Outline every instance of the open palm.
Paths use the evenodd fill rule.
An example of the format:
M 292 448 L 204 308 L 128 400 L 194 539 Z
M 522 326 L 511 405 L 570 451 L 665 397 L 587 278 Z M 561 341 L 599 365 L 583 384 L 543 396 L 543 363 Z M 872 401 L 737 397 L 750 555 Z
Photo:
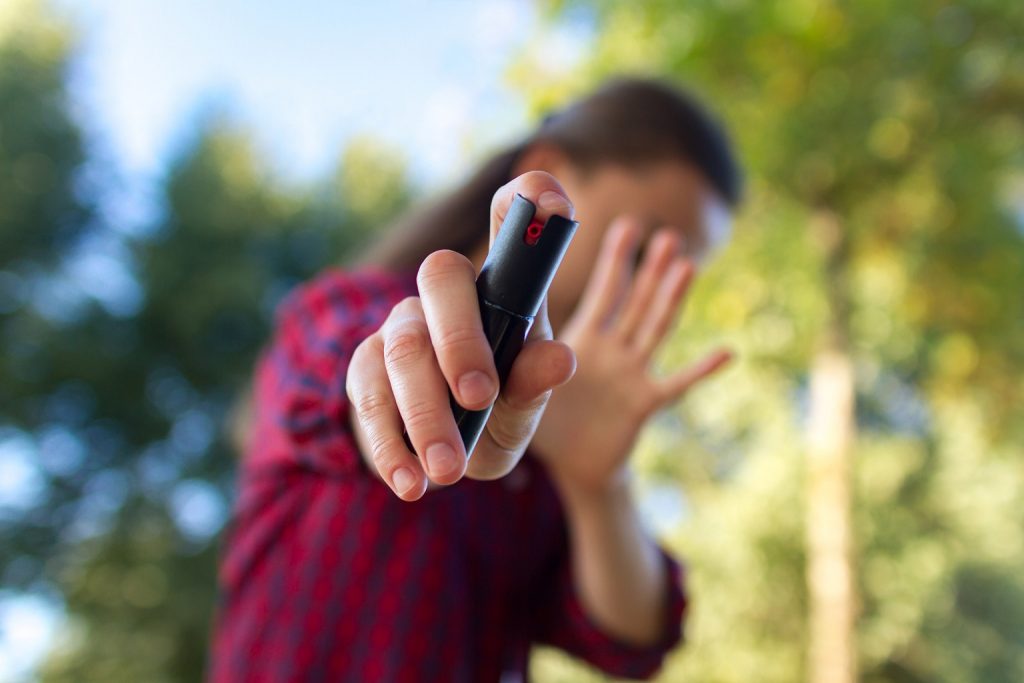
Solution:
M 641 428 L 654 413 L 680 398 L 694 384 L 718 369 L 732 357 L 727 350 L 717 350 L 702 360 L 667 377 L 655 377 L 651 371 L 652 356 L 678 315 L 682 300 L 694 274 L 693 264 L 679 253 L 680 238 L 672 229 L 660 229 L 652 238 L 636 274 L 632 273 L 641 230 L 626 217 L 619 217 L 607 231 L 597 263 L 579 305 L 558 337 L 575 351 L 578 369 L 570 381 L 554 390 L 531 447 L 556 479 L 595 489 L 617 482 L 625 473 L 628 456 Z

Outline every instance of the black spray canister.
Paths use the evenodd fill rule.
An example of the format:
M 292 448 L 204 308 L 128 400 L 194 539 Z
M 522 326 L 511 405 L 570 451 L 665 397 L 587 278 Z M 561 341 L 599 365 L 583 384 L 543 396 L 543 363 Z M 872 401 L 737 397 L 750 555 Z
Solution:
M 529 330 L 565 253 L 578 226 L 578 222 L 554 214 L 543 224 L 533 220 L 536 206 L 522 195 L 516 194 L 495 238 L 476 281 L 483 329 L 492 349 L 500 386 L 504 387 L 514 360 L 522 348 Z M 472 453 L 494 406 L 471 412 L 463 408 L 451 397 L 453 413 L 468 455 Z
M 499 391 L 503 389 L 514 361 L 522 348 L 530 328 L 579 223 L 554 214 L 543 224 L 534 220 L 536 206 L 517 192 L 490 249 L 476 281 L 477 292 L 483 328 L 492 350 L 499 380 Z M 494 405 L 472 412 L 459 405 L 449 389 L 450 403 L 467 455 L 471 455 L 481 435 Z M 414 451 L 406 433 L 406 444 Z

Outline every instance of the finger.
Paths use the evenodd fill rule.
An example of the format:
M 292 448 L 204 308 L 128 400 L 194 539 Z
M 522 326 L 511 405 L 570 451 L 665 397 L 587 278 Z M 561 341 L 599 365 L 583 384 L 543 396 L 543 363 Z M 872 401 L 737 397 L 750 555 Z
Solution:
M 678 399 L 695 384 L 716 371 L 732 359 L 733 353 L 727 349 L 718 349 L 696 363 L 661 381 L 658 385 L 658 391 L 660 395 L 660 405 L 664 406 Z
M 552 215 L 559 215 L 572 219 L 575 214 L 574 207 L 563 187 L 551 174 L 541 171 L 529 171 L 513 179 L 498 189 L 492 198 L 490 217 L 490 244 L 492 245 L 499 228 L 505 217 L 514 197 L 518 193 L 535 204 L 536 210 L 534 218 L 542 222 Z
M 542 340 L 549 340 L 553 338 L 553 332 L 548 315 L 548 296 L 545 295 L 530 327 L 526 338 L 526 342 Z
M 476 479 L 494 479 L 505 475 L 514 467 L 532 439 L 552 389 L 569 381 L 575 372 L 576 358 L 571 348 L 562 342 L 553 340 L 541 340 L 526 344 L 515 360 L 504 388 L 499 396 L 472 458 L 469 463 L 466 476 Z
M 649 310 L 655 293 L 673 258 L 681 247 L 681 241 L 678 235 L 668 229 L 662 229 L 655 234 L 646 247 L 642 263 L 630 289 L 630 293 L 618 319 L 614 324 L 624 339 L 632 339 L 637 332 L 641 321 Z
M 403 500 L 415 500 L 421 497 L 425 491 L 427 480 L 415 455 L 407 449 L 402 436 L 402 422 L 385 367 L 382 339 L 379 334 L 374 334 L 357 347 L 350 362 L 346 378 L 346 391 L 351 405 L 370 446 L 371 459 L 382 480 Z
M 634 346 L 644 356 L 650 356 L 677 318 L 681 309 L 680 304 L 693 279 L 694 267 L 688 259 L 677 259 L 671 265 L 660 283 L 646 317 L 642 320 L 634 338 Z
M 483 330 L 475 281 L 476 275 L 474 265 L 464 256 L 449 249 L 432 252 L 421 264 L 417 277 L 418 289 L 433 349 L 447 384 L 460 405 L 468 410 L 480 410 L 491 404 L 496 398 L 498 390 L 498 378 L 490 345 Z
M 431 342 L 420 299 L 416 297 L 408 297 L 394 307 L 381 329 L 385 366 L 399 412 L 404 423 L 410 440 L 419 455 L 431 480 L 443 484 L 454 483 L 464 474 L 466 459 L 466 453 L 451 410 L 447 383 L 438 364 Z
M 589 329 L 601 329 L 614 314 L 620 304 L 628 286 L 632 271 L 640 236 L 640 226 L 634 218 L 629 216 L 619 216 L 613 222 L 605 234 L 594 270 L 578 306 L 580 318 Z

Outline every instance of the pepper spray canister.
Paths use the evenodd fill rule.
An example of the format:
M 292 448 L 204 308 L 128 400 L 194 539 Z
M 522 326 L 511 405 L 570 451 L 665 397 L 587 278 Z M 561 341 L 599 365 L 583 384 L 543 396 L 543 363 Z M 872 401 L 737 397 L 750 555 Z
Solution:
M 576 221 L 554 214 L 543 223 L 534 219 L 536 207 L 530 200 L 516 193 L 476 280 L 476 286 L 483 330 L 491 348 L 499 380 L 499 393 L 503 390 L 515 359 L 524 345 L 529 331 L 564 255 L 579 225 Z M 493 409 L 493 404 L 481 410 L 468 410 L 460 406 L 449 388 L 450 405 L 468 457 L 472 454 Z M 414 450 L 405 432 L 405 443 Z
M 513 363 L 523 346 L 531 326 L 579 223 L 558 215 L 551 215 L 544 224 L 534 218 L 536 206 L 517 192 L 500 227 L 476 281 L 483 329 L 491 347 L 499 380 L 499 393 L 504 387 Z M 469 457 L 481 435 L 494 405 L 481 410 L 471 411 L 460 406 L 449 391 L 453 413 Z

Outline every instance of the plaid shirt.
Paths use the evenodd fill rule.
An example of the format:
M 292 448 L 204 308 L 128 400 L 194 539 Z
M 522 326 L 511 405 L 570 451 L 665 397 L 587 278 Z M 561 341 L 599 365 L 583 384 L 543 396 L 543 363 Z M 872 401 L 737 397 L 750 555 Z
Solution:
M 572 578 L 566 523 L 559 499 L 541 463 L 528 450 L 511 474 L 494 481 L 463 480 L 454 485 L 429 491 L 416 502 L 403 502 L 367 470 L 349 426 L 345 374 L 355 346 L 379 328 L 397 301 L 417 293 L 414 273 L 395 273 L 372 267 L 349 271 L 331 270 L 295 290 L 278 309 L 276 336 L 260 360 L 255 378 L 255 426 L 239 479 L 239 494 L 224 543 L 219 576 L 221 599 L 217 614 L 209 674 L 211 681 L 331 681 L 468 682 L 525 680 L 531 644 L 554 645 L 616 676 L 647 678 L 659 668 L 665 654 L 679 642 L 686 603 L 681 565 L 659 547 L 669 578 L 667 632 L 656 646 L 639 648 L 616 639 L 594 623 L 583 609 Z

